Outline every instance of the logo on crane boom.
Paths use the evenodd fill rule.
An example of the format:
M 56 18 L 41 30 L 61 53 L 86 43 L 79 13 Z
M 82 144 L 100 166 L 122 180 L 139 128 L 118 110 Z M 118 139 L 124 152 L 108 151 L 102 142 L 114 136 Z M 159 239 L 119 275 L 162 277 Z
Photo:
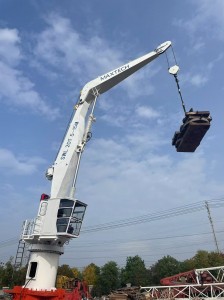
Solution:
M 105 74 L 101 76 L 100 77 L 101 81 L 107 80 L 107 79 L 112 77 L 118 74 L 123 72 L 128 69 L 129 69 L 129 64 L 128 64 L 126 65 L 125 65 L 114 70 L 109 72 L 110 73 Z

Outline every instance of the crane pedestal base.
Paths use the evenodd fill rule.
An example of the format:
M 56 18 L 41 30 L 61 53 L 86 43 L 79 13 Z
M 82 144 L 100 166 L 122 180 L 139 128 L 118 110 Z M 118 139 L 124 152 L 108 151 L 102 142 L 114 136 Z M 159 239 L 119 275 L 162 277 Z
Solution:
M 13 300 L 81 300 L 82 297 L 77 289 L 71 290 L 73 291 L 68 291 L 64 289 L 58 289 L 49 291 L 47 290 L 40 290 L 42 291 L 37 290 L 33 290 L 19 286 L 15 286 L 13 289 L 9 290 L 5 290 L 5 292 L 12 295 Z

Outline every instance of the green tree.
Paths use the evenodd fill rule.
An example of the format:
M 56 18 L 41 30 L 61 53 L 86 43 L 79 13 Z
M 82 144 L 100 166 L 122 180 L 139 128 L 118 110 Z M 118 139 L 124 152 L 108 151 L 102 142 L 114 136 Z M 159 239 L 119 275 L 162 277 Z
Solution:
M 88 285 L 95 285 L 97 282 L 98 278 L 100 274 L 100 268 L 93 263 L 90 264 L 84 268 L 84 269 L 82 273 L 82 274 L 84 281 L 86 281 Z
M 8 286 L 11 287 L 12 278 L 13 268 L 13 263 L 12 265 L 13 258 L 9 258 L 11 259 L 7 262 L 6 262 L 4 270 L 4 274 L 3 283 L 4 286 Z
M 0 290 L 3 286 L 3 282 L 4 274 L 4 263 L 0 262 Z
M 168 255 L 159 260 L 158 261 L 157 263 L 153 265 L 150 269 L 151 276 L 151 280 L 153 284 L 160 284 L 160 279 L 174 275 L 180 273 L 181 269 L 181 265 L 179 261 L 172 257 Z
M 13 266 L 13 257 L 10 257 L 9 261 L 4 264 L 2 264 L 0 271 L 1 277 L 0 281 L 1 287 L 5 286 L 10 287 L 12 287 L 12 282 Z
M 111 291 L 117 289 L 119 286 L 119 269 L 115 261 L 110 261 L 104 265 L 101 269 L 98 285 L 100 282 L 100 286 L 98 286 L 100 292 L 105 295 L 109 294 Z
M 211 267 L 222 266 L 224 265 L 224 254 L 215 252 L 210 252 L 208 255 L 209 264 Z
M 148 284 L 149 282 L 149 274 L 145 266 L 145 264 L 143 260 L 137 255 L 133 257 L 127 257 L 125 269 L 124 267 L 121 271 L 121 282 L 122 286 L 127 285 L 125 284 L 130 283 L 135 286 L 143 286 Z
M 73 267 L 71 268 L 73 275 L 74 278 L 78 278 L 78 279 L 82 280 L 82 273 L 75 267 Z
M 74 274 L 71 267 L 69 265 L 65 264 L 64 264 L 60 266 L 59 265 L 57 275 L 62 275 L 66 276 L 70 278 L 74 278 Z
M 193 259 L 194 258 L 189 258 L 191 259 L 187 259 L 182 262 L 180 262 L 180 272 L 184 272 L 189 271 L 195 269 L 195 263 Z
M 23 267 L 18 270 L 15 270 L 13 276 L 13 285 L 17 285 L 20 286 L 24 285 L 26 280 L 26 276 L 27 266 L 25 267 Z
M 209 252 L 204 250 L 199 250 L 192 259 L 194 262 L 194 268 L 205 268 L 210 266 L 209 259 Z
M 209 252 L 204 250 L 200 250 L 190 259 L 188 259 L 182 262 L 181 265 L 181 270 L 182 272 L 200 268 L 204 268 L 211 267 L 220 266 L 224 264 L 224 255 L 221 253 L 213 252 Z

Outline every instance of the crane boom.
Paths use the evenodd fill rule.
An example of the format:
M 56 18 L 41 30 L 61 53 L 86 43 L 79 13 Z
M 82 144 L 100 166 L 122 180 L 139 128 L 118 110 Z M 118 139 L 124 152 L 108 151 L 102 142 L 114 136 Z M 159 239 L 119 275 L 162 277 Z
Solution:
M 140 69 L 166 51 L 171 45 L 171 41 L 166 41 L 160 45 L 153 51 L 132 61 L 113 70 L 107 73 L 102 75 L 91 81 L 86 84 L 81 92 L 80 100 L 90 102 L 94 99 L 94 91 L 97 90 L 99 94 L 101 94 L 107 91 L 128 77 Z
M 159 46 L 153 51 L 145 55 L 100 76 L 86 84 L 82 90 L 79 101 L 75 107 L 76 111 L 70 123 L 66 134 L 54 163 L 47 173 L 47 178 L 52 179 L 51 194 L 51 198 L 60 197 L 73 197 L 74 195 L 75 184 L 81 155 L 87 140 L 91 125 L 94 119 L 93 112 L 96 100 L 99 95 L 107 91 L 137 71 L 156 58 L 171 46 L 171 42 L 167 41 Z M 90 105 L 94 105 L 92 111 L 89 116 L 89 121 L 86 126 L 85 121 Z

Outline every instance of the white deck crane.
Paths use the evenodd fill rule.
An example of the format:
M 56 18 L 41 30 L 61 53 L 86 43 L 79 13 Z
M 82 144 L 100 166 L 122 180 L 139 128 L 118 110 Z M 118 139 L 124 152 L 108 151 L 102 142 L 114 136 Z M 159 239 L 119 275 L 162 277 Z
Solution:
M 93 113 L 98 96 L 110 89 L 155 59 L 164 52 L 171 46 L 171 42 L 167 41 L 159 46 L 153 51 L 120 67 L 100 76 L 86 84 L 81 92 L 80 98 L 75 108 L 74 114 L 72 118 L 54 163 L 48 170 L 46 174 L 47 178 L 51 180 L 51 191 L 49 200 L 44 197 L 41 199 L 37 217 L 33 220 L 26 220 L 23 227 L 22 239 L 30 245 L 29 250 L 31 254 L 27 270 L 25 287 L 31 290 L 40 291 L 44 290 L 49 291 L 55 288 L 55 283 L 57 272 L 59 257 L 64 252 L 63 245 L 72 238 L 78 237 L 84 216 L 86 205 L 75 198 L 75 187 L 81 156 L 85 146 L 88 140 L 91 127 L 94 117 Z

